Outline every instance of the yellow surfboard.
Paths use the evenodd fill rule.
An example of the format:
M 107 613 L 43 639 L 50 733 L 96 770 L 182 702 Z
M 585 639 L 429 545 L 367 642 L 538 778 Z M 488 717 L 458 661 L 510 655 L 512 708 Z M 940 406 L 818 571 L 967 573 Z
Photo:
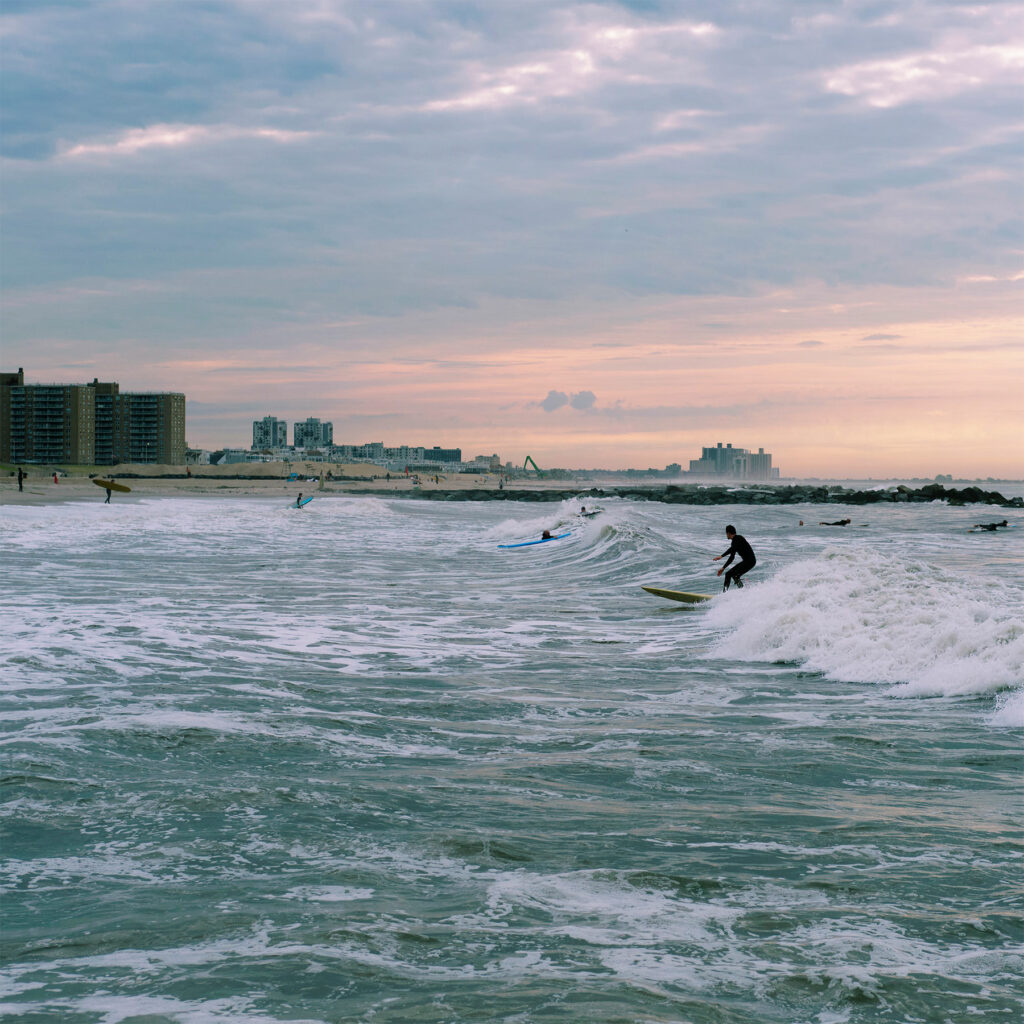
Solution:
M 643 586 L 642 589 L 653 595 L 684 603 L 693 604 L 701 603 L 712 599 L 713 595 L 700 594 L 696 593 L 682 592 L 655 587 Z
M 112 481 L 98 478 L 94 478 L 92 482 L 97 485 L 115 491 L 126 493 L 130 493 L 131 488 L 125 485 Z

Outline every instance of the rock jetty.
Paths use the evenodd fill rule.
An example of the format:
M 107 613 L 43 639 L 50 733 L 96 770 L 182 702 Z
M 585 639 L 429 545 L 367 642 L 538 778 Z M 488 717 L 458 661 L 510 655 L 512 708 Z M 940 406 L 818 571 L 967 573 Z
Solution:
M 401 497 L 437 501 L 512 501 L 548 503 L 580 498 L 591 500 L 614 497 L 632 500 L 692 505 L 761 504 L 765 505 L 828 504 L 862 505 L 905 502 L 920 503 L 944 501 L 951 505 L 984 504 L 1010 508 L 1024 508 L 1024 500 L 1020 497 L 1007 498 L 995 491 L 986 491 L 978 487 L 947 488 L 940 484 L 929 484 L 916 489 L 903 485 L 875 490 L 857 490 L 834 485 L 793 485 L 744 488 L 736 487 L 669 484 L 662 488 L 642 487 L 519 489 L 508 487 L 502 490 L 466 488 L 454 489 L 435 488 L 389 493 L 388 498 Z M 370 488 L 346 493 L 380 494 Z

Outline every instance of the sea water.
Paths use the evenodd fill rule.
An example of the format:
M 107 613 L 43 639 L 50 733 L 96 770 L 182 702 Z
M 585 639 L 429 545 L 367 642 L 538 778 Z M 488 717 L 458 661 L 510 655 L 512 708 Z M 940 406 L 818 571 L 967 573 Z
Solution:
M 576 504 L 453 503 L 322 496 L 301 512 L 266 499 L 122 500 L 3 510 L 3 1014 L 22 1022 L 612 1022 L 1016 1022 L 1024 1012 L 1024 837 L 1021 740 L 1024 735 L 1024 532 L 966 533 L 1001 510 L 924 505 L 699 508 L 608 500 L 596 519 L 575 519 Z M 640 584 L 716 593 L 727 522 L 749 538 L 760 559 L 745 588 L 692 608 L 646 595 Z M 567 540 L 515 550 L 497 548 L 568 524 Z M 847 529 L 810 524 L 851 515 Z

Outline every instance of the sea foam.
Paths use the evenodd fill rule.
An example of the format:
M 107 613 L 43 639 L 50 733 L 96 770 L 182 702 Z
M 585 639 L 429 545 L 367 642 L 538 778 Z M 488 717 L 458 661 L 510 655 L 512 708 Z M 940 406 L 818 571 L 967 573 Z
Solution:
M 1019 587 L 997 582 L 986 583 L 918 563 L 886 558 L 865 545 L 835 550 L 785 567 L 767 581 L 731 592 L 708 608 L 708 623 L 725 631 L 711 649 L 714 656 L 756 661 L 789 662 L 839 681 L 888 684 L 899 696 L 958 696 L 1010 690 L 993 719 L 1002 725 L 1024 724 L 1024 637 L 1024 595 Z

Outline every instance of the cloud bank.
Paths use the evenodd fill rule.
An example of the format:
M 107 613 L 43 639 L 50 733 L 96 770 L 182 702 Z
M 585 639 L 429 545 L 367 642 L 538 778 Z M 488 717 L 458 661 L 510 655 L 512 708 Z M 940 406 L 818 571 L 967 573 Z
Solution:
M 670 413 L 600 440 L 597 394 L 621 396 L 622 408 L 729 408 L 733 389 L 815 397 L 824 422 L 776 409 L 773 420 L 719 421 L 742 444 L 787 445 L 791 464 L 808 471 L 858 463 L 839 429 L 830 441 L 828 403 L 857 397 L 863 448 L 895 471 L 942 452 L 1004 452 L 990 425 L 1018 423 L 1016 403 L 986 389 L 995 364 L 954 355 L 954 339 L 1000 352 L 999 381 L 1007 392 L 1022 371 L 1008 342 L 1020 337 L 1020 202 L 1024 4 L 774 2 L 741 7 L 711 3 L 351 3 L 346 0 L 214 0 L 200 4 L 86 3 L 8 0 L 0 11 L 5 94 L 2 151 L 6 212 L 0 262 L 6 357 L 42 379 L 87 361 L 96 375 L 184 390 L 199 402 L 189 420 L 194 443 L 244 442 L 250 416 L 310 414 L 490 450 L 548 443 L 560 464 L 584 463 L 599 444 L 607 465 L 680 460 L 707 438 Z M 830 377 L 828 360 L 850 359 L 858 340 L 889 343 L 922 408 L 957 407 L 946 428 L 917 414 L 873 371 L 869 350 Z M 595 390 L 556 390 L 537 403 L 548 382 L 579 380 Z M 447 377 L 447 403 L 434 398 L 434 369 Z M 875 439 L 901 436 L 891 453 Z

